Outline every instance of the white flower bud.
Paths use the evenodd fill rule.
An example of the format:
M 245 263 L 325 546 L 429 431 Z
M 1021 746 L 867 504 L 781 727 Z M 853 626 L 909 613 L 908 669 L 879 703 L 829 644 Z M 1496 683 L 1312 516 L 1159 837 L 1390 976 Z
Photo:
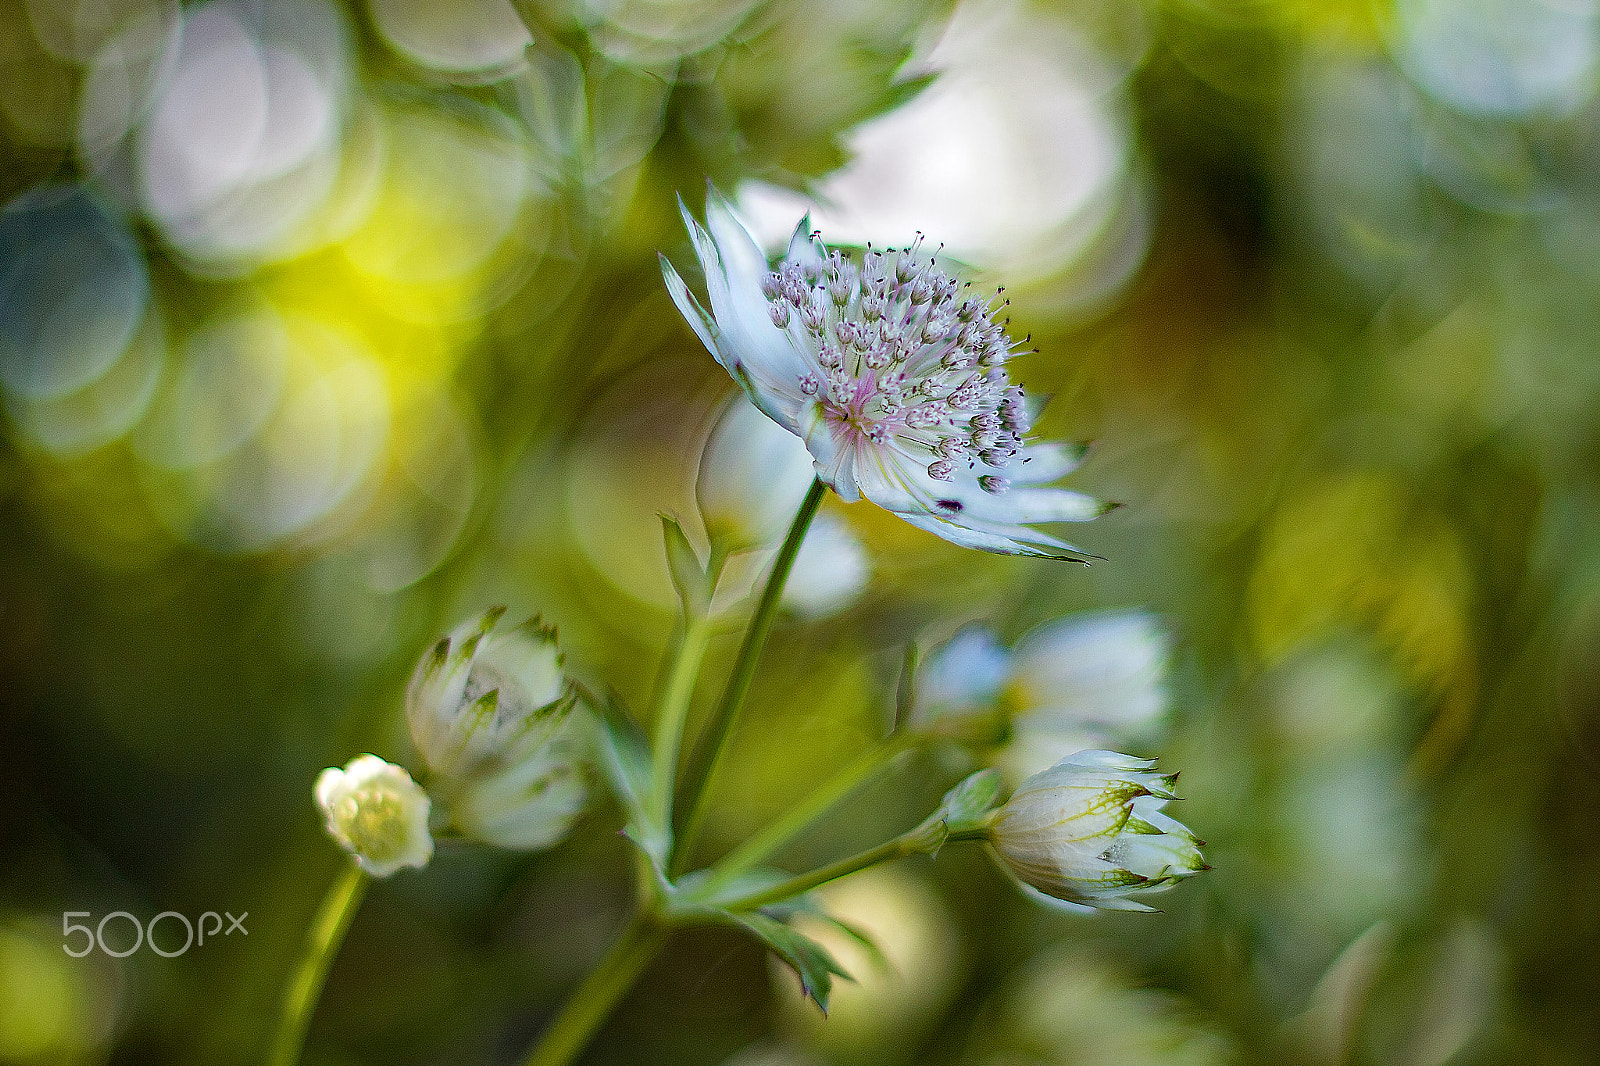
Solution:
M 1007 692 L 1012 714 L 1013 739 L 1000 759 L 1014 781 L 1024 778 L 1079 750 L 1150 741 L 1168 709 L 1164 681 L 1170 641 L 1155 617 L 1143 611 L 1122 611 L 1071 616 L 1042 626 L 1024 637 L 1015 648 Z
M 454 823 L 465 835 L 504 847 L 529 849 L 548 846 L 563 837 L 587 799 L 584 744 L 575 721 L 554 632 L 534 617 L 513 628 L 496 628 L 506 608 L 495 607 L 440 641 L 419 662 L 407 693 L 407 714 L 415 743 L 437 778 L 437 790 L 448 804 Z
M 709 536 L 723 539 L 736 548 L 765 547 L 782 539 L 813 479 L 813 461 L 803 442 L 742 398 L 730 404 L 715 426 L 702 454 L 695 492 Z
M 1171 790 L 1176 778 L 1154 772 L 1154 762 L 1107 751 L 1082 751 L 1025 781 L 997 814 L 989 829 L 992 846 L 1007 870 L 1031 891 L 1078 908 L 1152 910 L 1136 898 L 1164 889 L 1205 868 L 1199 849 L 1200 842 L 1185 826 L 1160 811 L 1165 802 L 1175 797 Z
M 331 767 L 323 771 L 315 784 L 315 798 L 324 815 L 326 832 L 353 856 L 362 869 L 375 877 L 387 877 L 403 867 L 422 868 L 433 855 L 433 843 L 428 827 L 431 800 L 404 769 L 367 753 L 353 759 L 342 769 Z

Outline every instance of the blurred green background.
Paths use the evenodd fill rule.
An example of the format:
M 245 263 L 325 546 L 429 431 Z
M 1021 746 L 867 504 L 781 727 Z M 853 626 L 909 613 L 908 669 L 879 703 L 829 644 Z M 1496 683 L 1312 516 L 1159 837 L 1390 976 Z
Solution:
M 991 619 L 1006 638 L 1080 608 L 1148 606 L 1174 635 L 1169 736 L 1150 751 L 1182 774 L 1183 809 L 1216 869 L 1163 897 L 1164 914 L 1068 918 L 1029 905 L 971 848 L 840 883 L 834 905 L 881 934 L 894 974 L 863 961 L 825 1026 L 753 943 L 717 931 L 686 934 L 648 972 L 588 1052 L 586 1063 L 1312 1064 L 1593 1063 L 1600 1038 L 1600 270 L 1600 20 L 1594 0 L 810 0 L 529 0 L 524 23 L 506 0 L 0 0 L 0 1006 L 0 1063 L 244 1063 L 258 1060 L 287 967 L 341 856 L 321 834 L 310 788 L 318 771 L 363 750 L 408 760 L 400 699 L 411 662 L 440 632 L 494 601 L 557 622 L 574 672 L 643 706 L 674 617 L 655 513 L 692 515 L 694 458 L 728 380 L 683 325 L 660 284 L 656 250 L 687 260 L 674 194 L 698 210 L 707 178 L 734 197 L 762 239 L 781 240 L 812 196 L 825 238 L 895 244 L 920 230 L 1011 296 L 1014 327 L 1043 350 L 1013 365 L 1030 389 L 1054 395 L 1042 431 L 1099 443 L 1077 486 L 1128 505 L 1073 538 L 1108 560 L 1091 568 L 965 553 L 865 505 L 827 505 L 869 548 L 871 580 L 848 607 L 780 622 L 721 793 L 715 841 L 732 843 L 879 734 L 905 642 L 934 643 L 970 619 Z M 447 845 L 427 869 L 378 884 L 355 923 L 312 1029 L 306 1063 L 512 1063 L 626 914 L 631 859 L 603 802 L 565 844 L 534 857 Z M 248 912 L 248 930 L 175 956 L 66 956 L 60 914 Z M 877 786 L 784 857 L 796 870 L 915 823 L 958 770 L 927 758 Z M 732 633 L 714 643 L 705 699 L 733 654 Z

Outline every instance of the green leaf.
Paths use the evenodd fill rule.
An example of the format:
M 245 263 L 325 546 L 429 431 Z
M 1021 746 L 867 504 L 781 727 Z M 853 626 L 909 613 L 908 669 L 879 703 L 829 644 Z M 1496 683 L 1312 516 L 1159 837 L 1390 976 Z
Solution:
M 642 729 L 622 705 L 615 693 L 608 693 L 601 706 L 596 708 L 597 734 L 596 742 L 597 758 L 604 776 L 627 817 L 624 834 L 646 854 L 658 871 L 664 871 L 671 845 L 671 830 L 651 815 L 649 807 L 653 778 L 652 757 L 648 741 Z
M 672 581 L 684 605 L 686 614 L 702 616 L 709 610 L 713 583 L 679 523 L 663 513 L 661 519 L 668 566 Z
M 972 774 L 950 790 L 942 800 L 938 814 L 945 822 L 949 833 L 956 834 L 980 828 L 997 801 L 1001 786 L 1001 776 L 997 770 L 987 769 Z
M 849 976 L 823 946 L 774 918 L 759 912 L 728 914 L 728 918 L 754 935 L 793 968 L 799 978 L 803 992 L 815 1001 L 820 1009 L 826 1014 L 835 974 L 848 980 Z
M 992 769 L 975 772 L 946 793 L 940 805 L 922 824 L 902 838 L 911 849 L 931 856 L 936 854 L 951 839 L 974 839 L 986 834 L 990 814 L 997 801 L 1001 784 L 1000 774 Z

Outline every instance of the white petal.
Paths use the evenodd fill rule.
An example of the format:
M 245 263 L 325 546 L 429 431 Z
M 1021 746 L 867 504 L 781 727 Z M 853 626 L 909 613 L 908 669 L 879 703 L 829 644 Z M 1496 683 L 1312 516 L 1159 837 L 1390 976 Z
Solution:
M 814 460 L 816 476 L 832 488 L 844 502 L 855 502 L 861 498 L 856 449 L 843 441 L 830 422 L 824 417 L 820 403 L 810 402 L 800 415 L 800 433 Z
M 709 352 L 726 368 L 726 364 L 716 339 L 718 333 L 714 320 L 701 306 L 670 262 L 663 254 L 660 258 L 663 277 L 674 303 Z
M 786 263 L 801 265 L 811 262 L 820 264 L 824 258 L 812 234 L 812 224 L 809 212 L 800 219 L 791 237 L 785 258 Z
M 1006 474 L 1014 484 L 1044 484 L 1053 482 L 1073 472 L 1081 466 L 1088 452 L 1087 445 L 1055 442 L 1043 442 L 1026 446 L 1007 469 Z
M 808 370 L 807 362 L 797 351 L 787 331 L 776 327 L 769 316 L 768 301 L 760 290 L 760 281 L 769 268 L 758 246 L 719 193 L 708 196 L 707 217 L 710 237 L 690 231 L 703 264 L 709 260 L 703 245 L 715 243 L 708 256 L 721 267 L 714 270 L 707 264 L 706 277 L 713 312 L 731 354 L 746 367 L 760 388 L 777 392 L 796 405 L 800 401 L 799 380 Z
M 912 525 L 932 533 L 956 545 L 996 553 L 1080 561 L 1089 558 L 1088 554 L 1070 545 L 1027 530 L 1018 530 L 1028 535 L 1028 541 L 1020 540 L 1016 536 L 982 530 L 931 515 L 897 511 L 900 518 Z

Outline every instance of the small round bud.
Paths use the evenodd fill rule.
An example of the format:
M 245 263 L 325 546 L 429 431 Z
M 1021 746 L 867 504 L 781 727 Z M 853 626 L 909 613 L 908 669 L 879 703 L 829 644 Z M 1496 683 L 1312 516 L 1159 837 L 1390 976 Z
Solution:
M 315 799 L 324 814 L 326 832 L 349 853 L 363 870 L 375 877 L 387 877 L 403 867 L 422 868 L 433 855 L 433 842 L 427 826 L 431 803 L 427 794 L 414 782 L 406 770 L 369 753 L 353 759 L 342 769 L 331 767 L 323 771 L 315 785 Z
M 940 459 L 930 464 L 927 469 L 929 476 L 937 480 L 948 481 L 953 477 L 954 469 L 953 463 L 945 459 Z

